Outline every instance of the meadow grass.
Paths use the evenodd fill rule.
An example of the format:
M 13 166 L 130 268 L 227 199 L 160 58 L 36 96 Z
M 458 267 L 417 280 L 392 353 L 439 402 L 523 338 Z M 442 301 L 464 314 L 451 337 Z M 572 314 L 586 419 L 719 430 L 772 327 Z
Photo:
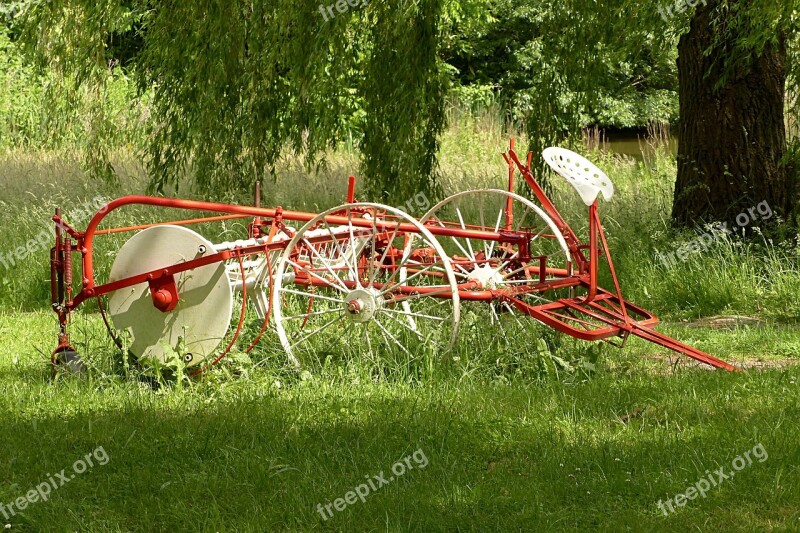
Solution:
M 536 530 L 667 531 L 702 528 L 729 531 L 796 530 L 800 527 L 798 459 L 798 369 L 791 364 L 800 357 L 797 248 L 776 241 L 729 237 L 713 242 L 708 250 L 667 268 L 656 255 L 697 237 L 696 232 L 673 232 L 668 222 L 675 162 L 664 152 L 646 164 L 599 151 L 591 155 L 616 183 L 617 197 L 600 207 L 625 295 L 667 320 L 659 329 L 731 362 L 765 368 L 735 375 L 696 368 L 643 341 L 632 339 L 623 350 L 576 341 L 538 325 L 507 323 L 503 334 L 487 325 L 485 310 L 465 305 L 459 343 L 446 358 L 430 347 L 418 345 L 413 357 L 388 352 L 367 361 L 344 338 L 316 345 L 317 356 L 301 374 L 291 369 L 273 334 L 248 357 L 238 351 L 200 380 L 154 378 L 151 369 L 136 367 L 116 349 L 90 306 L 75 315 L 72 338 L 91 370 L 85 378 L 63 375 L 51 382 L 48 363 L 57 327 L 49 307 L 47 255 L 41 251 L 10 270 L 2 269 L 0 299 L 0 446 L 6 451 L 0 469 L 0 503 L 8 504 L 101 445 L 110 458 L 5 521 L 13 531 L 312 531 L 505 531 Z M 119 185 L 88 184 L 78 163 L 68 154 L 9 152 L 0 157 L 2 253 L 24 244 L 46 226 L 57 205 L 68 213 L 92 198 L 143 192 L 147 184 L 140 165 L 125 151 L 116 155 Z M 442 143 L 443 183 L 447 193 L 473 188 L 505 186 L 505 170 L 499 152 L 507 147 L 507 132 L 490 118 L 465 117 L 456 119 Z M 264 192 L 269 203 L 317 212 L 344 202 L 347 176 L 358 166 L 354 154 L 338 153 L 323 172 L 310 175 L 295 161 L 284 162 Z M 770 456 L 666 516 L 657 504 L 677 494 L 760 443 Z M 430 464 L 412 470 L 325 521 L 316 506 L 328 504 L 417 450 L 423 450 Z M 551 177 L 555 202 L 581 235 L 586 231 L 585 207 L 565 184 Z M 695 318 L 731 314 L 759 317 L 761 324 L 723 329 L 697 326 Z M 242 221 L 203 228 L 212 241 L 242 235 Z M 134 209 L 114 215 L 113 224 L 142 223 L 160 214 L 148 209 Z M 98 253 L 101 271 L 106 273 L 124 236 L 107 240 Z M 228 192 L 220 199 L 248 203 L 250 191 Z M 249 319 L 245 332 L 251 337 L 261 323 Z
M 601 211 L 616 266 L 628 298 L 671 319 L 690 318 L 720 314 L 756 314 L 783 322 L 796 322 L 800 314 L 800 301 L 794 296 L 800 292 L 799 248 L 796 244 L 759 236 L 745 240 L 736 235 L 716 238 L 704 252 L 689 254 L 686 260 L 667 265 L 658 259 L 697 239 L 699 231 L 674 231 L 669 220 L 676 163 L 662 151 L 647 163 L 605 152 L 596 152 L 590 155 L 612 178 L 618 191 L 612 201 L 601 203 Z M 63 207 L 68 221 L 71 212 L 96 196 L 111 198 L 125 194 L 144 194 L 147 183 L 143 170 L 130 153 L 120 151 L 114 163 L 121 177 L 116 185 L 88 183 L 77 160 L 69 155 L 37 154 L 13 152 L 0 156 L 4 185 L 0 200 L 0 223 L 5 231 L 0 253 L 8 254 L 51 226 L 49 221 L 56 207 Z M 464 117 L 465 123 L 454 125 L 442 143 L 442 180 L 446 195 L 474 188 L 505 188 L 507 178 L 500 152 L 507 148 L 508 136 L 498 127 L 493 128 Z M 357 156 L 344 152 L 330 157 L 327 169 L 312 175 L 296 160 L 287 160 L 264 189 L 265 204 L 318 212 L 345 202 L 347 177 L 357 169 Z M 7 272 L 3 265 L 0 305 L 11 308 L 38 309 L 47 306 L 48 254 L 43 250 Z M 587 212 L 574 191 L 558 178 L 549 177 L 555 203 L 579 235 L 586 236 Z M 188 213 L 156 211 L 144 208 L 128 208 L 108 218 L 111 224 L 136 224 L 166 216 L 180 218 Z M 237 222 L 203 228 L 204 235 L 213 240 L 240 236 L 245 223 Z M 100 240 L 98 265 L 106 271 L 124 237 Z M 252 191 L 228 191 L 210 200 L 252 204 Z M 181 196 L 198 197 L 185 188 L 179 191 Z

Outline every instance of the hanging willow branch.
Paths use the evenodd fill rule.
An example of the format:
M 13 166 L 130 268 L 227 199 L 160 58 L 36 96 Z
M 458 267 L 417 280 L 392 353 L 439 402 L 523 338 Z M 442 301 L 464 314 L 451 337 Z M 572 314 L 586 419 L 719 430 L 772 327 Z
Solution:
M 310 166 L 320 162 L 327 151 L 357 132 L 363 157 L 363 168 L 371 197 L 401 200 L 418 191 L 434 192 L 438 138 L 444 123 L 443 105 L 447 85 L 436 57 L 439 27 L 443 11 L 442 0 L 357 3 L 332 17 L 321 14 L 318 0 L 273 0 L 266 2 L 239 0 L 158 1 L 134 0 L 61 0 L 33 4 L 26 15 L 26 40 L 43 65 L 57 70 L 66 81 L 64 90 L 90 86 L 102 88 L 108 75 L 106 44 L 113 32 L 137 27 L 145 44 L 135 61 L 134 74 L 143 90 L 154 90 L 147 150 L 148 168 L 155 192 L 179 183 L 189 170 L 200 193 L 246 188 L 264 176 L 287 150 L 303 156 Z M 88 153 L 102 166 L 108 155 L 102 150 Z M 103 146 L 102 128 L 91 144 Z
M 62 95 L 102 98 L 108 78 L 111 35 L 136 30 L 144 46 L 129 68 L 142 90 L 153 93 L 145 158 L 155 192 L 191 176 L 198 191 L 206 194 L 245 189 L 271 172 L 283 154 L 301 155 L 311 168 L 342 142 L 356 139 L 362 158 L 362 169 L 369 198 L 403 202 L 419 191 L 437 196 L 437 149 L 445 121 L 444 104 L 449 81 L 440 53 L 455 25 L 479 25 L 500 13 L 516 16 L 531 37 L 514 66 L 518 83 L 527 87 L 516 94 L 510 114 L 525 122 L 532 151 L 563 142 L 584 123 L 586 110 L 602 107 L 596 87 L 614 87 L 627 81 L 612 79 L 629 62 L 647 63 L 657 48 L 674 50 L 678 36 L 686 31 L 693 10 L 686 10 L 664 20 L 664 0 L 566 0 L 556 3 L 521 0 L 360 0 L 352 3 L 328 0 L 28 0 L 23 20 L 25 42 L 43 67 L 60 74 Z M 720 43 L 734 43 L 733 50 L 723 50 L 727 68 L 739 69 L 774 37 L 776 28 L 789 33 L 791 57 L 797 55 L 797 0 L 776 3 L 772 0 L 725 1 L 724 9 L 741 9 L 744 16 L 729 18 L 736 23 L 720 29 Z M 101 106 L 95 106 L 87 130 L 87 156 L 96 174 L 110 175 L 107 147 L 114 128 Z M 796 98 L 798 63 L 793 61 L 789 71 L 790 88 Z

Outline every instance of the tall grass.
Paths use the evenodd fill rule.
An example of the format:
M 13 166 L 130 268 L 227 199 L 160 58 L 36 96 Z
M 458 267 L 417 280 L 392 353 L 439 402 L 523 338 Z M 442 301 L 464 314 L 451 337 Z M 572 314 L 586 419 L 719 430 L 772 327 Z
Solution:
M 646 163 L 598 149 L 587 153 L 615 182 L 616 194 L 610 202 L 601 202 L 601 212 L 608 234 L 612 253 L 627 295 L 672 320 L 726 313 L 757 314 L 784 321 L 796 321 L 800 308 L 796 295 L 800 286 L 797 246 L 759 236 L 747 239 L 734 235 L 715 239 L 707 250 L 667 266 L 657 258 L 698 237 L 698 232 L 672 230 L 669 219 L 676 168 L 673 158 L 664 150 L 656 150 Z M 97 196 L 113 197 L 144 192 L 147 182 L 142 166 L 129 151 L 120 151 L 113 162 L 121 180 L 115 185 L 89 183 L 76 157 L 63 154 L 14 150 L 0 156 L 0 173 L 4 177 L 0 196 L 0 225 L 4 232 L 0 253 L 11 253 L 48 227 L 56 206 L 63 208 L 69 221 L 70 210 Z M 465 114 L 451 117 L 452 125 L 442 141 L 441 166 L 445 194 L 481 187 L 506 188 L 507 169 L 499 153 L 507 148 L 510 132 L 490 113 L 477 117 Z M 357 169 L 357 155 L 349 153 L 332 154 L 327 167 L 309 175 L 300 162 L 288 158 L 275 172 L 275 181 L 264 186 L 265 203 L 315 212 L 345 202 L 347 176 Z M 0 265 L 3 289 L 0 293 L 0 305 L 7 308 L 34 309 L 47 307 L 47 253 L 41 250 L 22 264 L 8 271 Z M 572 189 L 560 179 L 551 177 L 555 203 L 580 235 L 586 236 L 587 211 Z M 128 210 L 112 217 L 111 223 L 137 223 L 165 215 L 151 210 Z M 251 191 L 225 191 L 213 200 L 252 203 Z M 210 228 L 209 238 L 232 236 L 237 226 L 229 225 Z M 119 239 L 101 251 L 100 266 L 109 264 Z

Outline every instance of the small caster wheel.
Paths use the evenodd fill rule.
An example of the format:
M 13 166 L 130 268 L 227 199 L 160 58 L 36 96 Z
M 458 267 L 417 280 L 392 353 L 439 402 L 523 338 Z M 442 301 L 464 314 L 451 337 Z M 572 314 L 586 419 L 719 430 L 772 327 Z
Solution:
M 63 370 L 71 374 L 84 374 L 87 369 L 79 353 L 72 349 L 68 348 L 64 348 L 54 354 L 53 375 L 59 370 Z

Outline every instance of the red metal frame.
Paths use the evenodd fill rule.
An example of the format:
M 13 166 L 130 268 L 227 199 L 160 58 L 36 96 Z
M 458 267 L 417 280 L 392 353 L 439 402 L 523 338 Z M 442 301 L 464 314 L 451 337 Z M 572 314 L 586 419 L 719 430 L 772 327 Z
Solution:
M 53 307 L 59 318 L 60 330 L 58 347 L 52 356 L 55 364 L 58 352 L 71 350 L 68 331 L 71 312 L 88 299 L 101 297 L 117 290 L 145 282 L 149 284 L 154 305 L 165 313 L 174 309 L 179 297 L 174 278 L 176 274 L 218 262 L 237 260 L 243 270 L 243 257 L 284 249 L 289 239 L 275 239 L 277 233 L 292 234 L 284 222 L 306 223 L 317 217 L 314 213 L 260 207 L 260 189 L 257 185 L 255 207 L 145 196 L 127 196 L 113 200 L 94 215 L 84 232 L 77 231 L 63 222 L 60 210 L 54 215 L 56 244 L 51 251 L 51 290 Z M 535 256 L 527 248 L 532 234 L 513 231 L 513 205 L 510 197 L 504 211 L 506 223 L 501 231 L 489 231 L 480 227 L 426 225 L 432 235 L 488 241 L 518 246 L 526 260 L 539 258 L 539 270 L 525 273 L 538 276 L 538 283 L 521 285 L 513 289 L 485 290 L 473 282 L 458 284 L 459 298 L 466 301 L 504 301 L 522 313 L 571 336 L 586 340 L 605 340 L 617 337 L 624 339 L 634 335 L 718 368 L 737 371 L 734 366 L 661 334 L 651 328 L 659 321 L 653 314 L 627 301 L 623 298 L 598 211 L 597 200 L 589 208 L 589 243 L 583 243 L 563 218 L 531 172 L 531 153 L 523 165 L 516 153 L 513 140 L 510 149 L 503 156 L 508 165 L 508 190 L 513 193 L 516 172 L 520 173 L 543 209 L 563 235 L 573 261 L 566 270 L 547 266 L 547 256 Z M 95 275 L 94 244 L 96 237 L 115 233 L 136 231 L 159 225 L 189 225 L 251 217 L 253 221 L 248 228 L 249 237 L 270 236 L 264 244 L 241 246 L 112 282 L 98 285 Z M 99 230 L 100 223 L 113 211 L 134 204 L 211 213 L 216 215 L 159 223 Z M 389 242 L 392 236 L 417 233 L 414 225 L 393 220 L 389 217 L 348 217 L 334 214 L 324 217 L 330 226 L 345 226 L 383 232 L 375 238 Z M 560 299 L 548 304 L 530 305 L 521 298 L 526 294 L 565 289 L 586 291 L 583 296 Z M 400 287 L 392 297 L 396 303 L 413 292 L 437 298 L 449 298 L 453 295 L 440 288 Z M 601 248 L 614 284 L 614 293 L 597 286 Z M 81 254 L 81 290 L 72 297 L 73 253 Z M 323 287 L 329 284 L 321 274 L 299 277 L 294 282 L 309 286 Z M 230 350 L 240 333 L 245 316 L 246 292 L 244 287 L 242 311 L 238 327 L 230 344 L 212 364 L 216 363 Z M 355 202 L 355 179 L 351 176 L 348 184 L 347 203 Z M 395 267 L 399 250 L 384 255 L 391 263 L 380 267 L 390 270 Z M 309 240 L 309 246 L 333 241 L 328 236 Z M 247 350 L 252 349 L 266 330 L 269 313 L 256 339 Z M 452 257 L 453 262 L 469 262 L 466 258 Z M 551 239 L 555 235 L 541 235 Z

